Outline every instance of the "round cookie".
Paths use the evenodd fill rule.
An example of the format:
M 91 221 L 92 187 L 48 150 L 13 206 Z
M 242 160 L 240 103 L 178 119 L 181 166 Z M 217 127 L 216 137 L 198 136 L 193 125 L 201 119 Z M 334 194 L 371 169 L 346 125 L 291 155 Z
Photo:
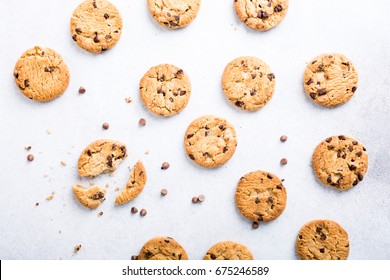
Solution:
M 214 168 L 225 164 L 233 155 L 237 146 L 236 133 L 234 127 L 229 123 L 225 119 L 211 115 L 206 115 L 194 120 L 189 126 L 186 131 L 184 139 L 184 143 L 186 151 L 190 159 L 202 166 L 208 168 Z
M 357 89 L 358 83 L 358 74 L 352 62 L 343 55 L 334 53 L 332 54 L 323 54 L 314 58 L 307 66 L 304 75 L 304 87 L 307 94 L 312 100 L 321 105 L 328 107 L 335 107 L 344 103 L 351 99 Z
M 234 6 L 236 11 L 237 17 L 249 27 L 261 31 L 265 31 L 270 29 L 276 26 L 283 20 L 287 13 L 288 9 L 289 1 L 287 0 L 234 0 Z
M 256 171 L 249 173 L 240 178 L 236 191 L 235 197 L 236 201 L 236 205 L 241 214 L 252 221 L 257 223 L 270 221 L 275 219 L 282 214 L 286 206 L 287 198 L 286 190 L 281 181 L 277 176 L 268 172 L 260 171 Z
M 187 254 L 183 247 L 176 241 L 170 237 L 155 237 L 144 244 L 138 256 L 138 260 L 188 260 Z
M 17 62 L 14 69 L 14 75 L 15 81 L 21 92 L 30 99 L 43 102 L 52 100 L 63 94 L 68 87 L 70 78 L 69 69 L 59 54 L 50 48 L 42 48 L 37 46 L 24 52 Z
M 349 242 L 347 233 L 340 225 L 333 221 L 329 220 L 315 220 L 310 222 L 309 222 L 302 227 L 297 237 L 296 244 L 296 251 L 299 257 L 303 260 L 346 260 L 349 253 Z
M 175 29 L 182 28 L 186 26 L 192 22 L 195 18 L 200 8 L 201 0 L 148 0 L 148 4 L 149 10 L 151 14 L 157 23 L 162 26 L 171 29 Z
M 204 260 L 252 260 L 254 259 L 252 254 L 246 246 L 242 244 L 230 241 L 223 241 L 225 242 L 220 242 L 212 246 L 207 252 L 203 259 Z
M 230 103 L 243 110 L 252 111 L 258 110 L 264 106 L 272 97 L 275 89 L 275 76 L 267 64 L 260 59 L 255 57 L 239 57 L 229 63 L 225 69 L 222 78 L 222 85 L 225 96 L 227 97 Z
M 312 166 L 317 178 L 324 184 L 330 187 L 343 191 L 351 188 L 363 180 L 368 168 L 368 156 L 365 147 L 355 139 L 342 135 L 327 138 L 317 146 L 312 156 Z
M 154 114 L 167 117 L 177 114 L 186 107 L 189 101 L 191 93 L 191 84 L 188 76 L 184 72 L 183 70 L 173 65 L 167 64 L 160 64 L 149 69 L 140 81 L 140 95 L 143 102 L 148 109 Z
M 111 48 L 117 43 L 121 36 L 122 31 L 122 19 L 120 14 L 116 7 L 111 3 L 105 0 L 86 0 L 79 5 L 74 11 L 73 15 L 70 22 L 70 26 L 72 38 L 78 45 L 80 47 L 92 53 L 98 54 Z

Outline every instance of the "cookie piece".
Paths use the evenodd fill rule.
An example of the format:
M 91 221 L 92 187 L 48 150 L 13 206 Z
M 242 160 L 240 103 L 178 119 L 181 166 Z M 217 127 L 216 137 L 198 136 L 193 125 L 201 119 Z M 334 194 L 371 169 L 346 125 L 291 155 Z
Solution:
M 88 189 L 80 185 L 74 185 L 73 188 L 74 195 L 79 202 L 84 206 L 91 209 L 95 209 L 100 206 L 100 205 L 105 199 L 106 190 L 98 187 L 95 187 Z
M 201 0 L 148 0 L 148 4 L 149 10 L 151 14 L 157 23 L 162 26 L 171 29 L 175 29 L 182 28 L 186 26 L 192 22 L 195 18 L 200 8 Z
M 148 109 L 154 114 L 168 117 L 177 114 L 187 106 L 191 93 L 191 84 L 189 79 L 182 69 L 170 64 L 160 64 L 149 69 L 147 73 L 143 77 L 140 82 L 140 95 L 143 102 Z
M 351 188 L 363 180 L 368 168 L 368 156 L 365 147 L 355 139 L 342 135 L 327 138 L 317 146 L 312 156 L 312 166 L 317 178 L 325 185 L 343 191 Z
M 287 197 L 286 190 L 281 181 L 277 176 L 271 173 L 263 171 L 255 171 L 250 173 L 249 173 L 240 178 L 236 191 L 235 197 L 236 201 L 236 206 L 242 215 L 254 222 L 267 222 L 275 219 L 280 216 L 286 207 Z
M 93 177 L 97 176 L 103 173 L 115 171 L 120 163 L 127 157 L 127 152 L 126 145 L 120 142 L 112 140 L 98 140 L 93 142 L 86 147 L 81 154 L 78 161 L 78 170 L 80 176 Z
M 249 27 L 261 31 L 265 31 L 270 29 L 276 26 L 283 20 L 287 13 L 288 9 L 289 1 L 287 0 L 234 0 L 234 5 L 236 12 L 237 17 L 244 23 Z
M 225 96 L 227 97 L 230 103 L 243 110 L 252 111 L 258 110 L 264 106 L 272 97 L 275 89 L 275 76 L 267 64 L 260 59 L 255 57 L 239 57 L 229 63 L 225 69 L 222 78 L 222 85 Z
M 141 161 L 138 161 L 134 167 L 130 175 L 130 178 L 126 185 L 125 189 L 123 189 L 121 193 L 116 197 L 115 204 L 117 205 L 124 204 L 129 202 L 139 195 L 142 191 L 146 183 L 147 179 L 146 171 Z
M 122 31 L 122 19 L 120 14 L 116 7 L 111 3 L 105 0 L 86 0 L 79 5 L 74 11 L 73 15 L 70 22 L 70 26 L 72 38 L 77 44 L 80 47 L 92 53 L 98 54 L 111 48 L 119 41 Z
M 183 247 L 176 241 L 170 237 L 155 237 L 144 244 L 138 256 L 138 260 L 188 260 L 187 254 Z
M 252 260 L 254 259 L 252 254 L 246 246 L 242 244 L 230 241 L 223 241 L 225 242 L 220 242 L 212 246 L 207 252 L 203 259 L 204 260 Z
M 315 220 L 310 222 L 309 222 L 302 227 L 296 239 L 296 252 L 302 260 L 346 260 L 349 253 L 349 242 L 347 233 L 340 225 L 333 221 L 329 220 Z
M 49 48 L 42 48 L 37 46 L 24 52 L 17 62 L 14 69 L 14 75 L 15 81 L 21 92 L 30 99 L 43 102 L 52 100 L 62 95 L 68 87 L 70 78 L 69 70 L 62 57 L 55 51 Z
M 208 168 L 214 168 L 225 164 L 233 155 L 237 146 L 236 133 L 234 127 L 229 123 L 225 119 L 211 115 L 206 115 L 194 120 L 188 127 L 184 137 L 184 143 L 186 151 L 190 159 L 202 166 Z
M 314 58 L 307 66 L 304 75 L 304 87 L 307 94 L 312 100 L 321 105 L 328 107 L 335 107 L 344 103 L 351 99 L 357 89 L 358 83 L 358 74 L 352 62 L 343 55 L 334 53 L 332 54 L 323 54 Z

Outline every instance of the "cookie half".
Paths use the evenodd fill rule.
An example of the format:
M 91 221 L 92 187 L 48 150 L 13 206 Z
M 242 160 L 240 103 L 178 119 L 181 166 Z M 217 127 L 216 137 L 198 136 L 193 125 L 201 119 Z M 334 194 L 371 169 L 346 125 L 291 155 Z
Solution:
M 206 260 L 252 260 L 254 259 L 252 254 L 246 246 L 242 244 L 236 242 L 230 241 L 224 241 L 216 244 L 211 247 L 207 252 L 203 259 Z
M 233 126 L 224 119 L 222 118 L 211 115 L 206 115 L 194 120 L 188 127 L 184 137 L 184 144 L 188 157 L 203 167 L 212 168 L 220 166 L 226 163 L 233 155 L 237 145 L 236 132 Z
M 144 244 L 138 256 L 138 260 L 188 260 L 187 254 L 183 247 L 176 241 L 170 237 L 155 237 Z
M 234 0 L 234 5 L 236 12 L 238 18 L 249 27 L 261 31 L 265 31 L 270 29 L 276 26 L 283 20 L 287 13 L 288 9 L 289 1 L 287 0 Z
M 249 111 L 253 111 L 258 110 L 264 106 L 273 96 L 275 88 L 275 76 L 268 65 L 260 59 L 255 57 L 239 57 L 230 62 L 225 69 L 222 78 L 222 87 L 225 95 L 232 104 L 241 109 Z
M 328 137 L 317 146 L 312 156 L 312 166 L 316 176 L 324 185 L 343 191 L 351 188 L 363 180 L 368 168 L 368 156 L 365 147 L 358 141 L 350 137 L 340 135 L 336 136 Z
M 79 202 L 84 206 L 91 209 L 94 209 L 100 206 L 100 205 L 105 199 L 106 190 L 102 189 L 103 188 L 96 187 L 90 188 L 88 189 L 80 185 L 74 185 L 73 188 L 74 195 Z
M 302 227 L 296 239 L 296 251 L 299 257 L 303 260 L 346 260 L 349 254 L 349 241 L 347 232 L 336 222 L 329 220 L 315 220 L 310 222 L 309 222 Z
M 68 87 L 70 78 L 69 70 L 62 57 L 55 51 L 49 48 L 42 48 L 37 46 L 24 52 L 17 62 L 14 69 L 14 75 L 15 81 L 21 92 L 30 99 L 43 102 L 52 100 L 62 95 Z
M 277 176 L 271 173 L 263 171 L 254 171 L 243 176 L 239 180 L 235 195 L 236 201 L 236 205 L 241 214 L 245 217 L 256 223 L 261 222 L 267 222 L 275 219 L 280 216 L 286 207 L 287 197 L 286 190 L 281 181 Z
M 314 102 L 327 107 L 335 107 L 345 103 L 346 102 L 351 99 L 358 87 L 358 74 L 351 60 L 347 59 L 344 55 L 332 53 L 333 54 L 323 54 L 314 58 L 313 60 L 308 63 L 304 75 L 304 87 L 307 94 Z
M 75 9 L 70 22 L 70 26 L 72 38 L 78 46 L 92 53 L 98 54 L 111 48 L 119 41 L 122 31 L 122 18 L 117 8 L 111 3 L 105 0 L 87 0 L 83 2 Z

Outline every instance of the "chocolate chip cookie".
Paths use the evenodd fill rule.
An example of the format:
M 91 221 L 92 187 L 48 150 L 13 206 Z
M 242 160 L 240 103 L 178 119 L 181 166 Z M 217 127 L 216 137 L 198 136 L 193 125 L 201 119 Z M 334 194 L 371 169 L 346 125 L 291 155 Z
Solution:
M 212 246 L 207 252 L 203 259 L 206 260 L 252 260 L 254 259 L 252 254 L 246 246 L 242 244 L 236 242 L 228 241 L 223 241 L 225 242 L 220 242 Z
M 170 237 L 155 237 L 144 244 L 138 256 L 138 260 L 188 260 L 187 254 L 183 247 L 176 241 Z
M 88 189 L 80 185 L 74 185 L 73 188 L 74 195 L 79 202 L 84 206 L 91 209 L 94 209 L 100 206 L 100 205 L 105 199 L 106 190 L 102 189 L 103 188 L 96 187 L 90 188 Z

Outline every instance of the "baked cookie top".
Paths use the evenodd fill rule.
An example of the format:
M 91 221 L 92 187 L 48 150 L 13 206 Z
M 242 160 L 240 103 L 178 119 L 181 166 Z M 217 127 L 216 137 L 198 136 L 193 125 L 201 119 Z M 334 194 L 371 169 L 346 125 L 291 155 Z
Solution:
M 14 75 L 15 81 L 21 92 L 30 99 L 43 102 L 52 100 L 63 94 L 68 87 L 70 78 L 69 69 L 59 54 L 50 48 L 42 48 L 37 46 L 24 52 L 17 62 L 14 69 Z
M 341 54 L 331 53 L 333 54 L 323 54 L 314 58 L 313 60 L 308 63 L 304 75 L 304 87 L 307 94 L 312 100 L 321 105 L 328 107 L 335 107 L 344 103 L 351 99 L 358 87 L 358 74 L 352 62 L 343 55 Z
M 186 151 L 190 159 L 203 167 L 212 168 L 220 166 L 226 163 L 233 155 L 237 146 L 236 133 L 234 127 L 229 123 L 225 119 L 211 115 L 206 115 L 194 120 L 188 127 L 184 137 L 184 143 Z
M 227 97 L 230 103 L 243 110 L 252 111 L 258 110 L 264 106 L 272 97 L 275 89 L 275 76 L 267 64 L 260 59 L 255 57 L 239 57 L 230 62 L 226 67 L 223 73 L 222 80 L 222 85 L 225 96 Z
M 239 180 L 235 195 L 236 201 L 236 206 L 242 215 L 254 222 L 265 222 L 273 220 L 280 216 L 286 207 L 287 197 L 286 190 L 281 181 L 277 176 L 271 173 L 263 171 L 254 171 L 243 176 Z
M 368 168 L 368 156 L 365 148 L 361 143 L 354 139 L 343 135 L 328 137 L 317 146 L 312 156 L 312 166 L 317 178 L 325 185 L 329 186 L 342 191 L 349 189 L 356 185 L 363 180 Z
M 188 260 L 187 254 L 183 247 L 176 241 L 170 237 L 155 237 L 144 244 L 138 256 L 138 260 Z
M 346 260 L 349 253 L 349 242 L 347 233 L 340 225 L 333 221 L 329 220 L 314 220 L 306 224 L 301 228 L 296 240 L 296 251 L 299 257 L 303 260 Z
M 207 252 L 203 259 L 206 260 L 252 260 L 254 259 L 252 254 L 246 246 L 242 244 L 236 242 L 230 241 L 224 241 L 216 244 L 211 247 Z
M 122 31 L 122 19 L 120 14 L 116 7 L 111 3 L 105 0 L 85 0 L 75 9 L 70 22 L 70 26 L 72 38 L 77 44 L 80 47 L 92 53 L 98 54 L 111 48 L 119 41 Z

